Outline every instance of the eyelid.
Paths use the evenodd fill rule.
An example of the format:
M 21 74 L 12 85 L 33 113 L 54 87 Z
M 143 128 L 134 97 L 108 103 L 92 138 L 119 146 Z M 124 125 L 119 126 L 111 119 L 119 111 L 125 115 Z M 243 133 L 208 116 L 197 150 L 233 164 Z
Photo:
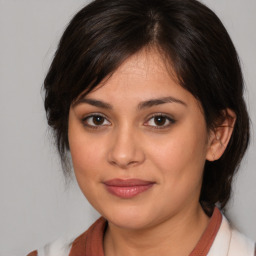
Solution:
M 147 120 L 145 124 L 144 122 L 144 125 L 150 121 L 152 118 L 159 117 L 159 116 L 162 117 L 166 118 L 170 123 L 168 125 L 160 126 L 154 125 L 156 126 L 149 125 L 145 125 L 148 126 L 154 129 L 163 129 L 167 128 L 176 122 L 176 121 L 173 117 L 169 117 L 171 116 L 163 113 L 155 113 L 151 115 L 147 118 Z
M 84 126 L 90 128 L 94 129 L 98 129 L 102 127 L 111 125 L 111 123 L 106 116 L 100 113 L 91 113 L 87 115 L 82 118 L 81 120 Z M 99 116 L 105 119 L 110 124 L 106 125 L 91 125 L 87 123 L 85 123 L 87 119 L 88 120 L 90 118 L 96 117 L 94 116 Z

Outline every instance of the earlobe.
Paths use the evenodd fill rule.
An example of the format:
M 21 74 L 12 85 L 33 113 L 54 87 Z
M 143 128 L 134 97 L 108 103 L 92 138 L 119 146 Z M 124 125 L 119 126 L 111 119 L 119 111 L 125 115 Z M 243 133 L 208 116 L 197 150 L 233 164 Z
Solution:
M 209 137 L 207 154 L 206 155 L 206 159 L 209 161 L 214 161 L 219 159 L 223 154 L 230 140 L 232 134 L 236 119 L 236 115 L 234 111 L 230 109 L 225 109 L 223 112 L 223 117 L 221 123 L 217 124 L 215 128 L 211 132 L 210 136 Z

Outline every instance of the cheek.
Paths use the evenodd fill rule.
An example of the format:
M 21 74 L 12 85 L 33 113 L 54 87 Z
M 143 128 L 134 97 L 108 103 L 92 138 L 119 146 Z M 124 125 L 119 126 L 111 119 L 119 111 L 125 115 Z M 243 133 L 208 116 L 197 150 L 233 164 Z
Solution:
M 98 188 L 98 184 L 100 184 L 102 178 L 100 170 L 104 170 L 104 168 L 102 159 L 102 155 L 99 148 L 93 144 L 90 144 L 90 140 L 84 139 L 79 135 L 79 141 L 75 140 L 71 140 L 70 145 L 70 150 L 73 164 L 74 172 L 78 184 L 82 192 L 89 202 L 97 209 L 97 205 L 95 205 L 95 198 L 100 198 L 100 192 Z
M 153 162 L 160 175 L 159 182 L 162 186 L 164 195 L 168 195 L 168 202 L 171 202 L 168 207 L 175 207 L 178 209 L 185 205 L 190 205 L 191 202 L 197 202 L 200 194 L 205 160 L 204 155 L 205 147 L 203 143 L 198 143 L 197 136 L 184 137 L 177 134 L 169 141 L 162 141 L 162 146 L 155 147 L 154 154 Z M 155 199 L 160 202 L 164 200 L 161 194 Z
M 74 170 L 78 178 L 80 176 L 85 176 L 87 177 L 92 176 L 96 176 L 97 174 L 97 170 L 99 170 L 99 165 L 104 162 L 103 161 L 103 156 L 102 158 L 103 153 L 97 143 L 90 143 L 90 140 L 84 139 L 80 136 L 79 135 L 79 140 L 71 140 L 70 143 L 70 151 L 71 153 Z
M 154 146 L 150 147 L 152 151 L 151 155 L 153 155 L 155 160 L 161 165 L 166 166 L 183 166 L 183 165 L 200 163 L 205 161 L 206 149 L 206 144 L 203 138 L 207 135 L 203 131 L 197 133 L 194 128 L 195 132 L 193 132 L 193 129 L 187 129 L 190 127 L 186 127 L 186 129 L 179 128 L 177 129 L 167 137 L 160 138 L 154 142 Z

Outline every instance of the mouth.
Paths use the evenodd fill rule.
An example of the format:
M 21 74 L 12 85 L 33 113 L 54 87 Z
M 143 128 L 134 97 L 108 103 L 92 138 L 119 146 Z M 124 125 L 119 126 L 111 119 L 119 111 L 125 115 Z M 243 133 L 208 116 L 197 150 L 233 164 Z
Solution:
M 136 179 L 128 179 L 124 180 L 120 179 L 114 179 L 103 182 L 108 192 L 116 196 L 121 198 L 126 199 L 132 198 L 150 189 L 155 183 L 156 182 L 142 180 Z

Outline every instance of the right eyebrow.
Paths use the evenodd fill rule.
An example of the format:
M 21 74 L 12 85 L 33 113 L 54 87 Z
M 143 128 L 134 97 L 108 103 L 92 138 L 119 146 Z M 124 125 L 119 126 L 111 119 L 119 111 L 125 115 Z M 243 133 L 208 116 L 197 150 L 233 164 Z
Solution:
M 99 107 L 105 109 L 113 109 L 113 107 L 109 104 L 103 101 L 101 101 L 93 99 L 86 98 L 82 98 L 80 99 L 74 103 L 74 107 L 78 105 L 79 104 L 84 103 L 94 106 Z

